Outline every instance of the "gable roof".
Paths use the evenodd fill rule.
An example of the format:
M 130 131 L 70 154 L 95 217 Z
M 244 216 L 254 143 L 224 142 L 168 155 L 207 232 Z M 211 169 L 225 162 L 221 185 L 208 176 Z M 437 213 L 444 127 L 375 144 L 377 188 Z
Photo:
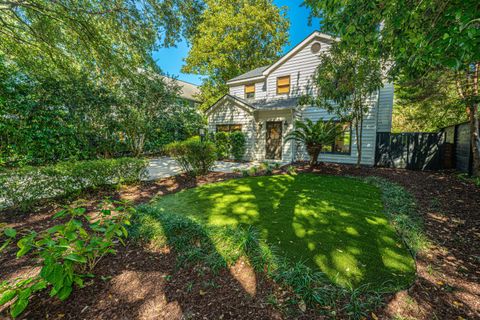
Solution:
M 249 103 L 245 100 L 235 96 L 228 94 L 226 94 L 218 100 L 210 107 L 206 110 L 205 109 L 205 114 L 208 115 L 214 111 L 214 110 L 224 102 L 228 100 L 233 102 L 252 113 L 256 108 Z
M 250 112 L 265 110 L 293 109 L 293 108 L 297 107 L 299 98 L 298 97 L 277 99 L 268 101 L 264 100 L 248 101 L 238 97 L 228 94 L 226 94 L 205 111 L 206 116 L 210 114 L 218 107 L 224 102 L 228 100 L 233 102 Z
M 293 97 L 289 98 L 285 98 L 270 100 L 258 100 L 254 101 L 251 103 L 253 107 L 257 110 L 268 110 L 289 109 L 294 108 L 297 106 L 299 98 L 297 97 Z
M 165 76 L 163 76 L 165 81 L 170 83 L 174 83 L 180 87 L 179 94 L 181 98 L 192 101 L 199 102 L 200 102 L 198 98 L 196 97 L 200 95 L 200 90 L 198 86 L 191 83 L 176 79 Z
M 270 66 L 263 66 L 250 71 L 236 77 L 232 79 L 228 80 L 228 82 L 226 83 L 235 82 L 241 80 L 243 80 L 253 78 L 260 77 L 264 74 L 262 73 Z
M 256 80 L 262 80 L 268 76 L 268 74 L 277 68 L 289 59 L 299 51 L 306 45 L 315 39 L 322 39 L 328 42 L 338 41 L 339 39 L 323 33 L 315 31 L 293 48 L 287 53 L 274 63 L 271 65 L 258 68 L 245 73 L 227 81 L 227 84 L 232 84 L 239 83 Z

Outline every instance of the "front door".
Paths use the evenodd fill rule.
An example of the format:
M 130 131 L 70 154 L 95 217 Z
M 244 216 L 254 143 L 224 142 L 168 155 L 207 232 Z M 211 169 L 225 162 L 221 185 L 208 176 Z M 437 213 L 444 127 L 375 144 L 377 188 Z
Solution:
M 282 160 L 282 122 L 266 122 L 266 159 L 273 160 Z

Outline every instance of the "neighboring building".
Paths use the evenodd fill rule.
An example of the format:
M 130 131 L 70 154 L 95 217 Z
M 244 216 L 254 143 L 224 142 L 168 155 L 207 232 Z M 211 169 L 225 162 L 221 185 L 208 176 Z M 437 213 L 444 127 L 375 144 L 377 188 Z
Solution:
M 280 160 L 286 162 L 309 159 L 304 146 L 294 141 L 285 141 L 285 136 L 294 129 L 295 121 L 308 118 L 314 121 L 321 119 L 326 121 L 335 117 L 324 110 L 313 106 L 298 106 L 298 97 L 313 92 L 314 73 L 319 63 L 319 54 L 327 50 L 335 39 L 319 32 L 315 32 L 272 65 L 255 69 L 228 81 L 230 92 L 218 101 L 206 111 L 210 132 L 240 130 L 247 135 L 247 145 L 246 160 Z M 383 88 L 371 97 L 369 113 L 365 116 L 363 131 L 363 150 L 361 164 L 374 166 L 376 137 L 377 132 L 391 132 L 393 96 L 393 84 L 385 83 Z M 324 147 L 324 151 L 320 156 L 320 161 L 355 164 L 357 159 L 356 138 L 350 123 L 345 123 L 350 129 L 336 139 L 333 145 Z
M 181 100 L 188 102 L 191 106 L 196 107 L 202 102 L 199 100 L 200 90 L 198 86 L 191 83 L 180 80 L 167 77 L 164 77 L 165 81 L 169 83 L 173 82 L 174 81 L 176 85 L 180 87 L 179 96 Z

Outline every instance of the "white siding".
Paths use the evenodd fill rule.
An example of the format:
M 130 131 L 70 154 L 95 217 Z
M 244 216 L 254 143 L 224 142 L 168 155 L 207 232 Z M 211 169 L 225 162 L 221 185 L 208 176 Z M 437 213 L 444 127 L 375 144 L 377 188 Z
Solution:
M 235 96 L 240 98 L 244 98 L 244 85 L 239 85 L 237 86 L 231 86 L 229 89 L 229 91 L 230 95 Z
M 315 71 L 319 63 L 319 54 L 313 54 L 311 51 L 311 46 L 314 42 L 310 42 L 292 57 L 270 73 L 267 78 L 267 100 L 292 97 L 308 93 L 312 93 L 314 86 L 314 78 Z M 289 95 L 277 95 L 277 78 L 290 75 L 290 82 L 291 86 Z M 317 40 L 316 41 L 321 42 L 322 47 L 321 52 L 328 50 L 330 46 L 328 43 Z
M 377 132 L 391 132 L 392 126 L 392 116 L 394 93 L 394 87 L 393 83 L 387 83 L 380 90 L 379 102 L 379 106 L 377 116 Z
M 369 111 L 365 117 L 364 120 L 362 140 L 362 155 L 361 164 L 371 166 L 374 164 L 376 137 L 376 109 L 377 95 L 374 95 L 369 101 L 370 107 Z M 319 157 L 319 161 L 351 164 L 356 164 L 358 155 L 357 148 L 357 138 L 354 126 L 352 126 L 352 131 L 351 154 L 340 154 L 322 153 Z M 313 121 L 324 120 L 335 118 L 325 110 L 315 107 L 307 107 L 300 112 L 299 119 L 305 119 L 307 118 Z M 299 144 L 297 145 L 296 160 L 308 160 L 309 158 L 304 146 Z
M 242 131 L 246 136 L 247 143 L 246 144 L 247 152 L 246 150 L 245 160 L 252 160 L 253 152 L 255 144 L 256 128 L 255 121 L 252 113 L 230 101 L 226 101 L 222 105 L 217 107 L 208 117 L 208 126 L 209 132 L 216 132 L 216 126 L 222 124 L 242 124 Z
M 266 99 L 266 86 L 265 82 L 256 82 L 255 85 L 255 100 L 261 100 Z M 241 85 L 231 86 L 229 89 L 229 94 L 238 97 L 242 99 L 246 99 L 245 94 L 245 85 L 243 84 Z

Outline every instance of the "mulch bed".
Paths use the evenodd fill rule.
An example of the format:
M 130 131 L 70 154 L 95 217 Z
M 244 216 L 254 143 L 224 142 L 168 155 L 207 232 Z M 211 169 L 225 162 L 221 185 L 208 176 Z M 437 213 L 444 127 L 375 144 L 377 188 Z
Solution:
M 229 269 L 216 274 L 200 266 L 178 269 L 175 262 L 175 254 L 166 250 L 159 252 L 149 250 L 136 244 L 129 244 L 115 255 L 102 260 L 95 271 L 98 277 L 83 289 L 75 290 L 70 298 L 63 303 L 51 298 L 45 293 L 35 296 L 24 317 L 30 319 L 194 319 L 270 319 L 289 318 L 280 313 L 269 303 L 273 293 L 277 296 L 284 294 L 275 284 L 250 270 L 248 264 L 241 262 Z M 425 232 L 433 244 L 431 248 L 417 257 L 418 278 L 410 289 L 386 297 L 386 306 L 376 311 L 371 317 L 386 318 L 401 317 L 419 319 L 469 319 L 480 318 L 480 189 L 470 183 L 459 180 L 452 172 L 420 172 L 374 168 L 358 168 L 336 165 L 322 165 L 312 171 L 321 174 L 365 176 L 380 176 L 401 184 L 415 196 L 421 214 L 425 222 Z M 171 193 L 204 184 L 239 177 L 238 174 L 212 173 L 205 177 L 193 180 L 180 176 L 113 190 L 93 191 L 82 196 L 84 206 L 94 211 L 103 198 L 128 199 L 137 204 L 145 202 L 156 196 Z M 62 206 L 57 204 L 44 207 L 30 214 L 21 214 L 13 211 L 1 213 L 0 222 L 19 228 L 43 230 L 52 224 L 49 217 Z M 1 280 L 12 278 L 32 270 L 25 259 L 15 260 L 12 252 L 0 256 Z M 308 167 L 298 164 L 299 171 L 310 171 Z M 306 314 L 301 318 L 313 318 Z M 0 316 L 8 317 L 5 311 Z

